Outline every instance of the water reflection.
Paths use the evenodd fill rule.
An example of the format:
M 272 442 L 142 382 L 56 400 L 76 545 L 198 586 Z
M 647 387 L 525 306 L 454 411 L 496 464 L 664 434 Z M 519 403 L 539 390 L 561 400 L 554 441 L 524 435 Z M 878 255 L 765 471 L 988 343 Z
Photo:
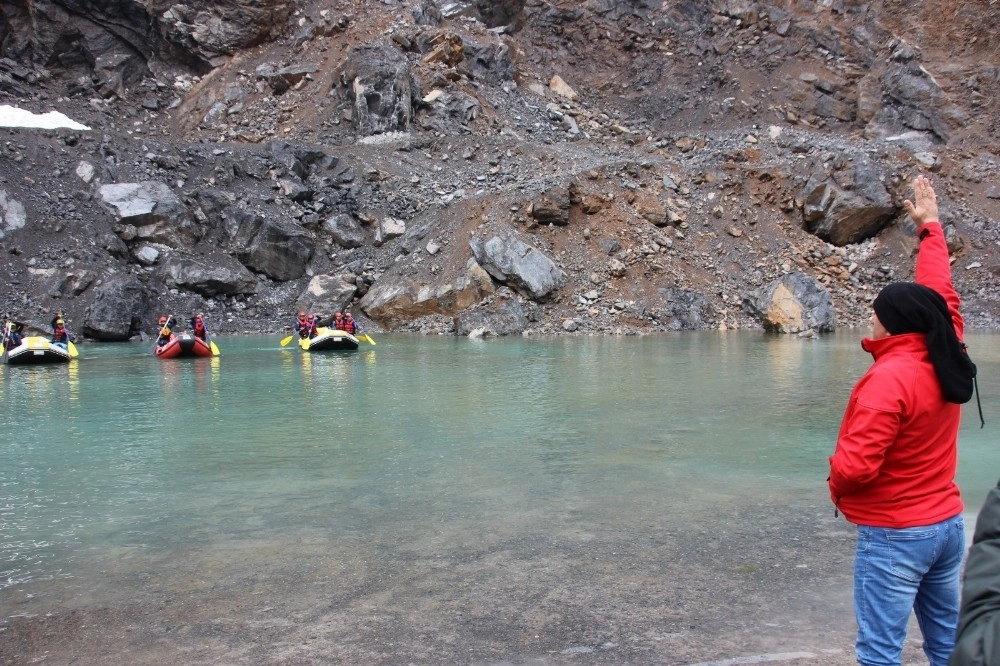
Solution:
M 336 554 L 351 577 L 368 562 L 383 562 L 394 580 L 421 581 L 427 599 L 471 601 L 459 591 L 474 578 L 518 571 L 588 571 L 597 553 L 614 564 L 594 586 L 614 598 L 614 580 L 642 589 L 660 589 L 636 574 L 674 561 L 686 571 L 708 566 L 728 542 L 733 569 L 748 552 L 770 552 L 772 533 L 788 523 L 811 535 L 850 533 L 831 517 L 825 492 L 826 464 L 850 387 L 871 362 L 853 333 L 814 340 L 727 332 L 634 338 L 578 338 L 491 341 L 381 335 L 378 356 L 370 346 L 353 353 L 305 353 L 244 337 L 226 340 L 224 357 L 162 361 L 141 347 L 90 345 L 84 358 L 68 367 L 4 368 L 0 375 L 0 427 L 8 436 L 0 445 L 0 585 L 64 598 L 68 581 L 107 581 L 107 587 L 78 594 L 77 604 L 113 605 L 122 597 L 152 594 L 143 584 L 155 575 L 159 591 L 180 598 L 207 568 L 235 580 L 255 579 L 263 569 L 287 579 L 328 566 L 309 560 L 309 549 Z M 976 507 L 1000 470 L 997 449 L 985 432 L 962 427 L 959 476 L 968 504 Z M 980 386 L 987 416 L 998 413 L 1000 337 L 970 341 L 982 372 Z M 17 612 L 45 611 L 44 594 L 18 605 Z M 406 583 L 389 583 L 386 594 L 406 595 Z M 13 607 L 0 597 L 0 610 L 10 615 Z

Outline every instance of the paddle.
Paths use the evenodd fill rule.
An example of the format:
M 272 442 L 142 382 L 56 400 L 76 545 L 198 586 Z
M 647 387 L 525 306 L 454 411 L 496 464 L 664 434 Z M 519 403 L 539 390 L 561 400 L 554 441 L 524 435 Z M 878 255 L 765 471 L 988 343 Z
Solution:
M 5 345 L 7 340 L 9 336 L 9 332 L 11 327 L 11 322 L 7 322 L 5 325 L 3 334 L 0 338 L 0 356 L 4 355 L 5 349 Z
M 360 340 L 364 340 L 371 344 L 372 346 L 376 346 L 376 342 L 370 337 L 370 335 L 362 333 L 356 337 Z
M 205 324 L 204 317 L 201 317 L 205 332 L 205 336 L 209 343 L 210 348 L 214 356 L 220 356 L 220 351 L 219 349 L 213 340 L 210 340 L 210 335 Z
M 284 347 L 288 345 L 293 339 L 295 337 L 294 334 L 288 336 L 284 338 L 280 341 L 280 346 Z

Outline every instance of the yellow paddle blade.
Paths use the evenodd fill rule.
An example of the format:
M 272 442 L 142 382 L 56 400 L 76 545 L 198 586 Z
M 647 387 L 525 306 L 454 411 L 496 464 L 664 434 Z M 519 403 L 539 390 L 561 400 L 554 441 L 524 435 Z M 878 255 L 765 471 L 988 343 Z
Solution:
M 311 340 L 310 338 L 304 338 L 300 339 L 300 347 L 304 350 L 308 350 L 310 346 Z
M 1 356 L 4 354 L 5 350 L 4 344 L 0 343 L 0 356 Z
M 76 347 L 72 341 L 67 341 L 67 348 L 70 358 L 75 358 L 79 355 L 78 351 Z
M 372 346 L 376 346 L 376 342 L 367 334 L 363 334 L 358 338 L 360 339 L 364 338 L 363 339 L 370 343 Z
M 210 347 L 212 352 L 214 356 L 220 356 L 220 351 L 214 341 L 210 341 Z
M 295 335 L 289 335 L 281 340 L 280 342 L 280 346 L 284 347 L 288 345 L 293 339 Z

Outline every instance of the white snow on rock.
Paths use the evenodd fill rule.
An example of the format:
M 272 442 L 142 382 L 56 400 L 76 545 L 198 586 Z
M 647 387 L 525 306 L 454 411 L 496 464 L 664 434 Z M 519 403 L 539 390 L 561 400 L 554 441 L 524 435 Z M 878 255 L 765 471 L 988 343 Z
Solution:
M 82 130 L 90 130 L 91 128 L 72 120 L 62 113 L 55 111 L 51 111 L 44 114 L 35 114 L 29 111 L 6 105 L 0 105 L 0 127 L 11 127 L 51 129 L 64 128 Z

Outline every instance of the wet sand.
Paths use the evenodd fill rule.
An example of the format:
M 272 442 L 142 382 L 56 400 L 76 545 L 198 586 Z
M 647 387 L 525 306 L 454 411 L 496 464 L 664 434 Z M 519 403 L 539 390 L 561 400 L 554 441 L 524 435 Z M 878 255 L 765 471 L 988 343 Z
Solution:
M 366 541 L 358 535 L 296 534 L 294 540 L 251 539 L 208 548 L 182 545 L 158 556 L 136 548 L 99 556 L 94 574 L 7 588 L 0 599 L 0 664 L 706 664 L 767 663 L 842 665 L 854 664 L 851 595 L 853 528 L 822 505 L 806 509 L 735 507 L 723 526 L 706 524 L 700 529 L 669 530 L 653 525 L 643 532 L 606 525 L 591 531 L 534 532 L 466 542 L 443 526 L 441 532 L 399 535 L 399 540 Z M 915 625 L 907 644 L 904 663 L 925 663 Z

